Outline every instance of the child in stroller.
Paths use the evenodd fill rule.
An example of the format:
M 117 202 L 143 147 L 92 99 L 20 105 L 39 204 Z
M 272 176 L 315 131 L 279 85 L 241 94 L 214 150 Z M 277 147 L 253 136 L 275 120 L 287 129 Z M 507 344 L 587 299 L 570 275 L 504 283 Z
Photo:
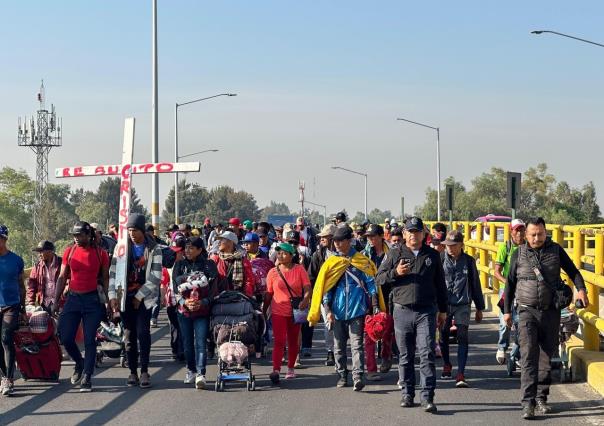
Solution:
M 246 381 L 248 391 L 255 391 L 255 377 L 252 372 L 251 357 L 255 352 L 258 336 L 263 336 L 265 324 L 261 313 L 255 300 L 235 291 L 224 291 L 213 300 L 211 322 L 212 337 L 219 351 L 218 364 L 219 369 L 215 386 L 215 391 L 223 391 L 227 381 Z

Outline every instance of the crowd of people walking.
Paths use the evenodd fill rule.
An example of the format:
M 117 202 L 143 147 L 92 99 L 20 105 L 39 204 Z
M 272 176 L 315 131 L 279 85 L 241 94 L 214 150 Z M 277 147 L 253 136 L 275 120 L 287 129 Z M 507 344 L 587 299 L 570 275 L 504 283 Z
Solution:
M 437 222 L 430 230 L 419 217 L 409 217 L 403 222 L 350 224 L 343 211 L 319 231 L 302 217 L 281 227 L 269 223 L 231 218 L 226 226 L 205 220 L 203 226 L 172 225 L 162 241 L 139 213 L 128 217 L 128 255 L 126 271 L 119 270 L 115 255 L 115 228 L 104 234 L 95 223 L 77 222 L 72 229 L 73 241 L 59 257 L 52 241 L 41 241 L 33 250 L 40 258 L 25 278 L 23 259 L 9 249 L 9 230 L 0 224 L 0 316 L 2 347 L 0 362 L 2 396 L 14 394 L 18 326 L 42 311 L 58 319 L 57 333 L 62 346 L 75 364 L 70 380 L 82 392 L 92 392 L 97 352 L 99 327 L 109 323 L 123 331 L 122 363 L 129 368 L 126 386 L 145 388 L 153 386 L 149 371 L 152 327 L 156 327 L 159 310 L 165 306 L 170 328 L 170 346 L 175 362 L 185 362 L 184 382 L 202 390 L 207 387 L 206 369 L 208 358 L 223 354 L 224 331 L 218 315 L 234 315 L 233 307 L 216 309 L 218 298 L 249 301 L 255 312 L 236 312 L 248 320 L 230 324 L 226 341 L 231 343 L 233 334 L 246 345 L 242 359 L 262 357 L 272 342 L 270 382 L 277 387 L 281 380 L 294 380 L 303 359 L 311 355 L 315 325 L 324 323 L 325 365 L 335 368 L 334 386 L 362 391 L 368 382 L 379 381 L 397 362 L 402 408 L 416 406 L 415 359 L 419 358 L 421 408 L 427 412 L 436 413 L 435 393 L 437 384 L 436 358 L 442 356 L 441 379 L 453 379 L 458 388 L 468 387 L 466 368 L 470 346 L 469 332 L 474 304 L 474 322 L 482 322 L 485 303 L 475 258 L 464 252 L 464 233 Z M 585 306 L 589 304 L 582 276 L 563 249 L 547 237 L 544 219 L 536 218 L 525 222 L 515 219 L 510 224 L 511 240 L 500 244 L 494 269 L 500 285 L 501 307 L 498 346 L 495 358 L 501 365 L 511 356 L 521 364 L 522 418 L 529 419 L 552 411 L 547 402 L 551 381 L 550 360 L 557 348 L 560 311 L 570 303 L 559 274 L 563 269 L 577 289 L 576 299 Z M 453 327 L 457 335 L 457 363 L 455 376 L 450 355 L 450 334 Z M 126 286 L 119 288 L 117 277 L 125 272 Z M 229 363 L 234 360 L 235 346 L 229 348 Z M 83 334 L 83 355 L 76 335 Z M 511 328 L 517 330 L 510 352 Z M 350 347 L 351 364 L 346 357 Z

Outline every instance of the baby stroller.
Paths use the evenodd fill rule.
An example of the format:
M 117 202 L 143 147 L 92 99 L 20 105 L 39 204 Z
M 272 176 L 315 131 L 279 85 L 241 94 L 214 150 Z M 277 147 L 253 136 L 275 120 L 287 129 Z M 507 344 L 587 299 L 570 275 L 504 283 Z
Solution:
M 96 367 L 99 368 L 103 366 L 103 359 L 104 357 L 120 359 L 120 367 L 127 367 L 126 358 L 124 352 L 123 330 L 120 324 L 101 322 L 96 334 L 97 349 L 96 358 Z
M 552 372 L 559 377 L 560 382 L 572 381 L 572 371 L 569 367 L 569 362 L 568 355 L 566 351 L 566 342 L 577 332 L 579 325 L 579 320 L 577 315 L 566 308 L 561 310 L 561 317 L 559 331 L 559 339 L 560 343 L 557 356 L 551 358 L 551 362 Z
M 247 391 L 255 391 L 255 376 L 253 375 L 250 355 L 254 353 L 258 341 L 258 337 L 264 334 L 264 322 L 256 301 L 236 291 L 225 291 L 216 297 L 213 302 L 210 324 L 213 338 L 219 352 L 218 361 L 218 372 L 215 387 L 215 391 L 224 391 L 225 382 L 245 381 L 247 385 Z

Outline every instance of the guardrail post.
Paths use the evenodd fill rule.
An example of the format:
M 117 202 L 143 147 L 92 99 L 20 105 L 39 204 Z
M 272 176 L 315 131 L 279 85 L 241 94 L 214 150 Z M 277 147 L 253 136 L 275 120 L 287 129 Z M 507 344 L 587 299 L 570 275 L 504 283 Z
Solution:
M 562 247 L 564 247 L 564 240 L 563 233 L 560 227 L 556 226 L 552 231 L 552 240 L 557 243 Z
M 481 266 L 488 266 L 487 257 L 487 251 L 483 248 L 479 248 L 479 261 Z M 483 291 L 488 289 L 488 274 L 482 270 L 480 273 L 480 278 L 481 284 Z M 480 222 L 476 226 L 476 241 L 481 244 L 483 241 L 483 226 Z
M 595 260 L 594 271 L 596 275 L 602 275 L 604 272 L 604 234 L 597 233 L 595 237 Z M 599 342 L 599 330 L 594 326 L 584 322 L 585 333 L 584 334 L 584 348 L 588 350 L 599 351 L 600 347 Z M 585 282 L 590 303 L 590 305 L 586 310 L 597 316 L 599 315 L 599 287 L 593 284 Z
M 506 242 L 511 239 L 511 233 L 510 226 L 504 225 L 503 230 L 503 236 L 504 242 Z
M 467 242 L 471 240 L 471 230 L 470 223 L 469 221 L 465 221 L 464 223 L 463 221 L 463 226 L 464 242 Z M 466 252 L 471 256 L 474 257 L 475 253 L 474 248 L 470 247 L 466 245 L 465 248 Z
M 497 227 L 495 223 L 491 223 L 489 226 L 489 242 L 492 246 L 497 244 Z M 499 289 L 499 281 L 493 276 L 487 275 L 487 280 L 491 279 L 491 282 L 494 293 L 498 293 Z M 486 265 L 490 268 L 495 263 L 497 252 L 487 252 L 487 258 L 491 261 Z

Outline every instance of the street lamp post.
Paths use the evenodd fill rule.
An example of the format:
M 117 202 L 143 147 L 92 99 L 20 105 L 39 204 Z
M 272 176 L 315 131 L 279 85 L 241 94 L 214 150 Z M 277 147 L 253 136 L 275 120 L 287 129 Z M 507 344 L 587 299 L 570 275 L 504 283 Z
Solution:
M 178 162 L 179 158 L 187 157 L 193 155 L 200 153 L 191 154 L 181 157 L 179 157 L 178 152 L 178 108 L 190 104 L 200 102 L 206 100 L 223 96 L 237 96 L 233 93 L 223 93 L 190 101 L 182 103 L 175 103 L 175 162 Z M 178 173 L 174 173 L 175 181 L 174 204 L 175 220 L 176 225 L 179 223 L 178 194 Z M 206 152 L 215 152 L 218 150 L 206 150 L 199 153 Z
M 364 202 L 364 212 L 365 218 L 367 221 L 368 217 L 367 198 L 367 180 L 368 176 L 367 173 L 364 173 L 351 170 L 343 167 L 337 166 L 332 166 L 331 168 L 335 170 L 342 170 L 355 174 L 359 175 L 364 176 L 364 195 L 365 193 Z
M 436 132 L 437 137 L 436 142 L 437 142 L 436 147 L 437 181 L 437 221 L 440 221 L 441 208 L 440 191 L 441 187 L 440 166 L 440 128 L 431 126 L 421 123 L 413 121 L 403 118 L 397 118 L 397 120 L 406 122 L 427 128 L 437 131 Z
M 309 200 L 305 200 L 305 203 L 315 206 L 324 208 L 324 226 L 326 225 L 327 217 L 327 206 L 325 205 L 320 204 L 308 201 Z
M 558 32 L 554 31 L 546 30 L 533 30 L 535 31 L 531 31 L 531 34 L 539 35 L 544 33 L 548 33 L 553 34 L 572 39 L 587 43 L 601 47 L 604 47 L 604 44 L 602 44 L 588 40 L 584 39 Z

